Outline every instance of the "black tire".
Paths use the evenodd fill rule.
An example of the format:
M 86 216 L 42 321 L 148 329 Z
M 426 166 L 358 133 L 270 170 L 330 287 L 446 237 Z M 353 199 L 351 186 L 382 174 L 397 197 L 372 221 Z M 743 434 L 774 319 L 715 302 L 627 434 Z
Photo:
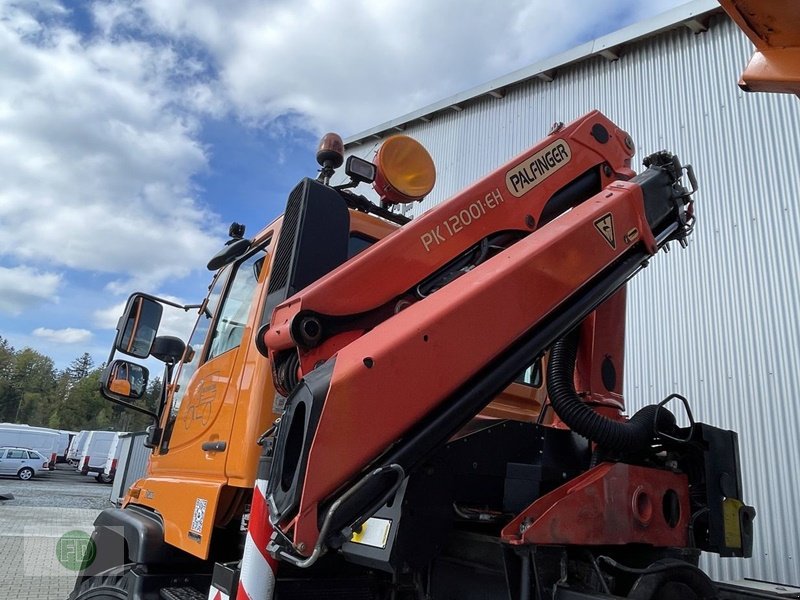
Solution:
M 654 572 L 638 577 L 627 598 L 638 600 L 670 600 L 678 598 L 682 600 L 709 600 L 717 598 L 717 593 L 713 583 L 706 574 L 696 567 L 683 561 L 672 559 L 662 559 L 650 565 Z
M 17 475 L 20 480 L 26 481 L 31 479 L 34 477 L 35 473 L 33 469 L 29 467 L 24 467 L 18 471 Z
M 71 593 L 67 600 L 128 600 L 128 575 L 127 571 L 122 575 L 111 575 L 90 577 Z
M 107 475 L 104 473 L 98 473 L 95 478 L 97 482 L 102 483 L 109 484 L 113 482 L 114 477 L 112 476 Z

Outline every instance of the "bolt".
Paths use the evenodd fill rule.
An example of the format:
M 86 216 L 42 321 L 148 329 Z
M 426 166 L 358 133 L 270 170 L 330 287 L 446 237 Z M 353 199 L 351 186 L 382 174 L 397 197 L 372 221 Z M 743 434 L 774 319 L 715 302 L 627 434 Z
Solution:
M 530 528 L 532 524 L 533 521 L 531 517 L 527 517 L 521 523 L 519 528 L 520 534 L 524 534 L 526 530 Z
M 297 546 L 298 551 L 302 552 L 306 549 L 306 545 L 304 542 L 300 542 Z

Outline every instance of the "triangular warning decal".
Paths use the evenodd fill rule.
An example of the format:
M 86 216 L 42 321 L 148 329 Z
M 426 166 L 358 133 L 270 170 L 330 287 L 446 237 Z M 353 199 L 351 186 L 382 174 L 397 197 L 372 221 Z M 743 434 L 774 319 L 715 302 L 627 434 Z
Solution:
M 616 247 L 616 243 L 613 224 L 613 217 L 611 213 L 609 213 L 594 221 L 594 224 L 596 228 L 614 250 Z

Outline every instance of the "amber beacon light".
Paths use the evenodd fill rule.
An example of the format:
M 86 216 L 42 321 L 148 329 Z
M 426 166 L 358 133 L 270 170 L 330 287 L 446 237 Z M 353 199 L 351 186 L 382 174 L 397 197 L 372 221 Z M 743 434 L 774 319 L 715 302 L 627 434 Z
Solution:
M 377 176 L 373 185 L 383 201 L 392 204 L 420 201 L 432 190 L 436 179 L 436 173 L 433 161 L 426 149 L 417 141 L 407 136 L 397 135 L 386 140 L 376 153 L 375 162 L 377 169 Z

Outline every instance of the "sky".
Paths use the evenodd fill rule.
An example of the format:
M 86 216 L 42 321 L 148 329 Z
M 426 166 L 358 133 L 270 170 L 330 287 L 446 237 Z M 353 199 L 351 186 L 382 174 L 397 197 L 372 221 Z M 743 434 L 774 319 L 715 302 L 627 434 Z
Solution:
M 300 177 L 316 175 L 315 145 L 326 130 L 350 136 L 684 3 L 680 0 L 572 0 L 565 2 L 506 0 L 237 0 L 0 0 L 0 335 L 18 350 L 28 346 L 51 357 L 59 369 L 87 351 L 98 365 L 108 357 L 117 321 L 128 295 L 138 289 L 190 305 L 203 299 L 211 275 L 204 266 L 227 238 L 228 224 L 238 220 L 252 235 L 281 213 L 288 193 Z M 162 332 L 188 337 L 194 314 L 170 315 Z

